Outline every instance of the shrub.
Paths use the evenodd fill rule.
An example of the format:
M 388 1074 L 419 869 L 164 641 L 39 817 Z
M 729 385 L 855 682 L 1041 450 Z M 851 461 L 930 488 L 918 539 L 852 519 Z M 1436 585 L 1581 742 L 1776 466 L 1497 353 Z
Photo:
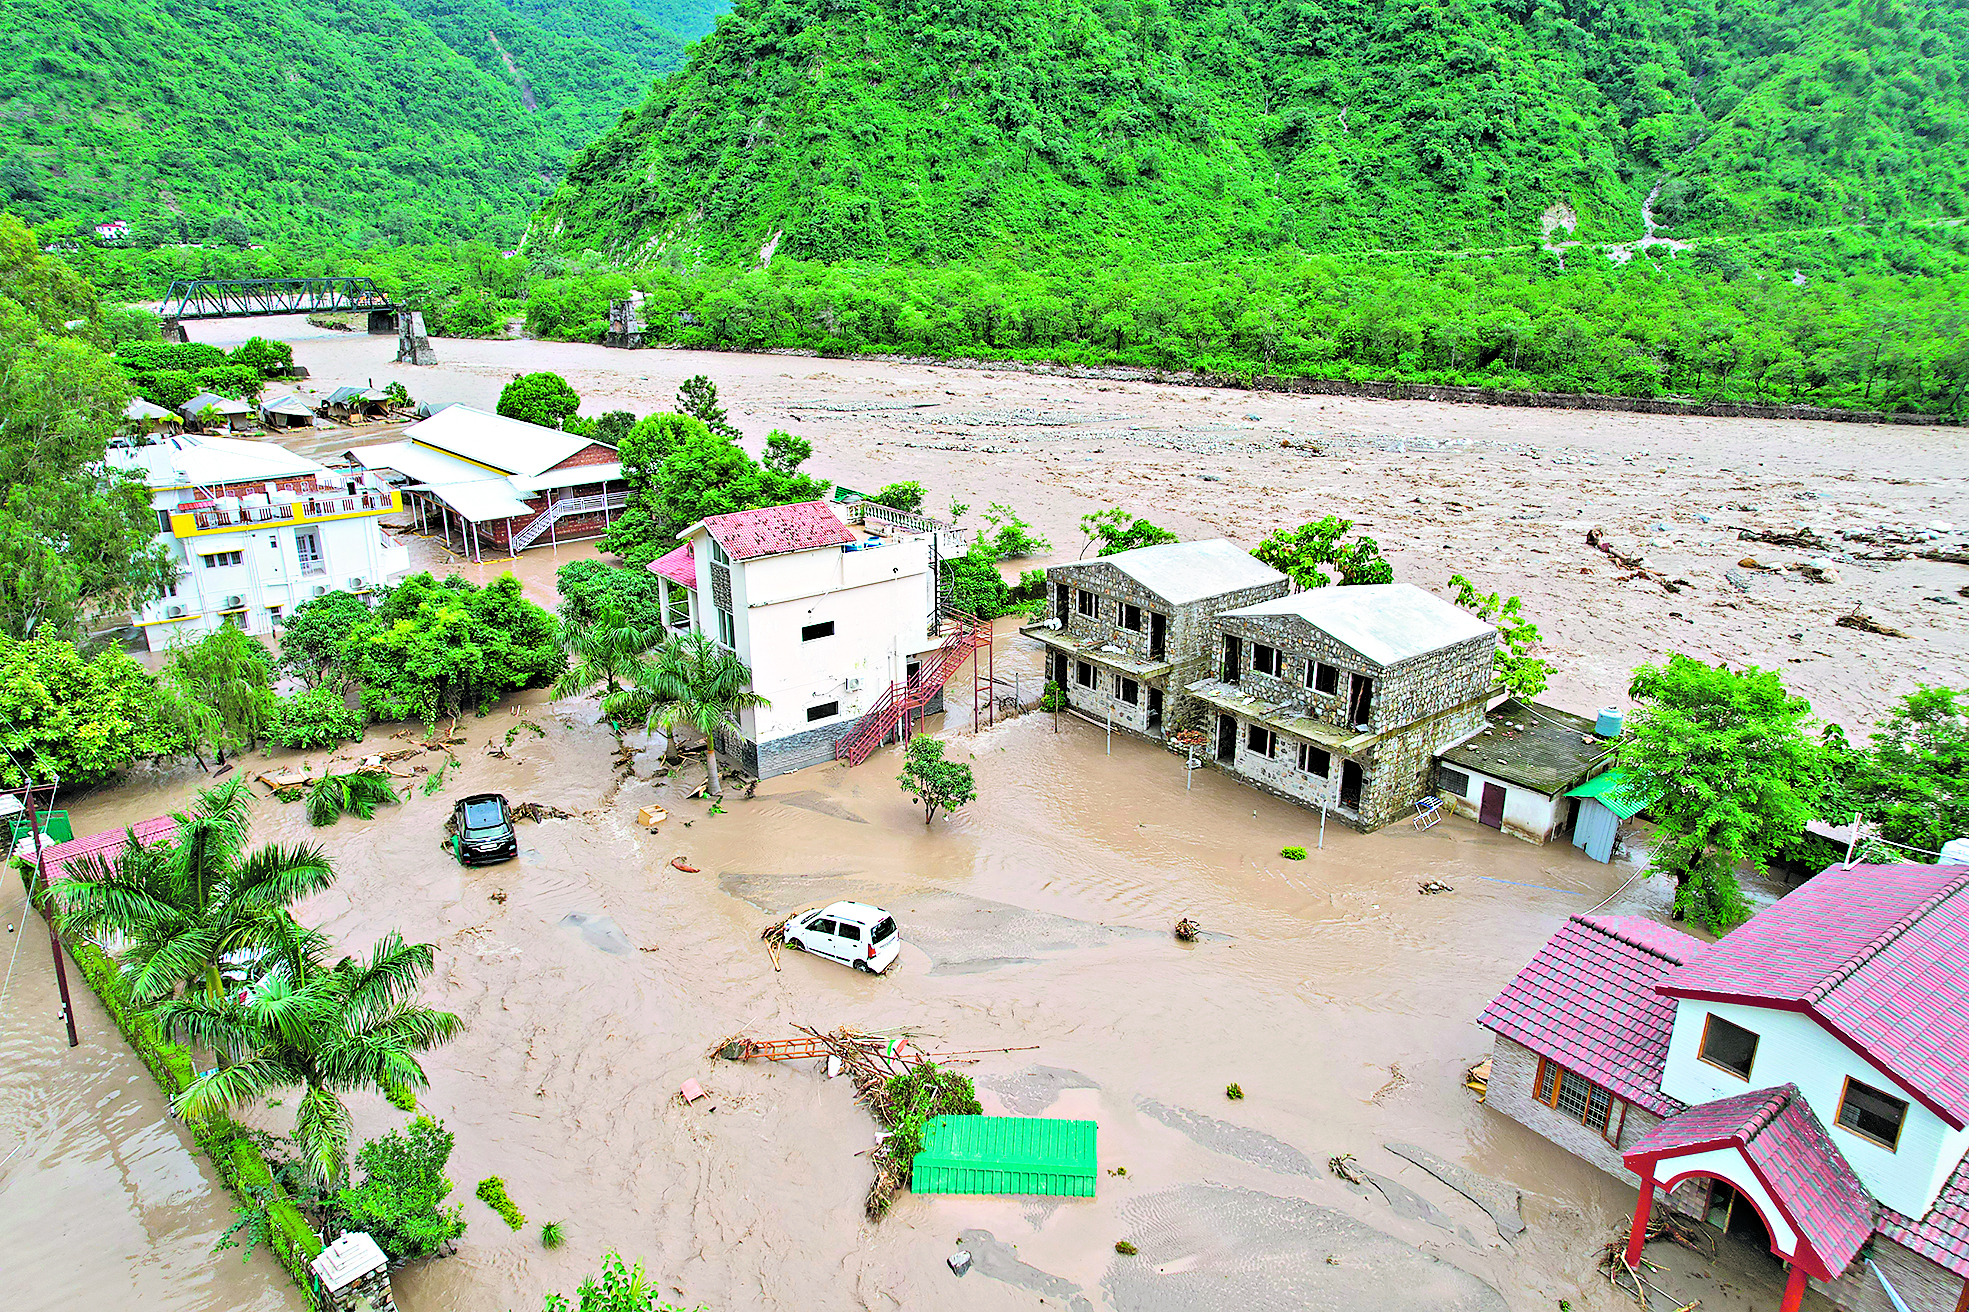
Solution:
M 1294 860 L 1303 860 L 1307 858 L 1307 850 L 1302 846 L 1288 846 L 1281 849 L 1280 855 L 1285 859 Z
M 866 499 L 904 513 L 920 513 L 927 495 L 924 487 L 920 482 L 911 481 L 887 485 Z
M 1233 1082 L 1227 1085 L 1225 1091 L 1227 1099 L 1234 1100 L 1242 1100 L 1245 1096 L 1243 1091 L 1238 1083 Z
M 356 1156 L 363 1178 L 360 1184 L 340 1190 L 333 1200 L 334 1207 L 346 1220 L 349 1229 L 367 1231 L 394 1263 L 432 1256 L 464 1233 L 466 1226 L 460 1205 L 444 1205 L 454 1186 L 444 1173 L 455 1137 L 439 1122 L 421 1115 L 402 1131 L 392 1131 L 363 1145 Z
M 1004 614 L 1011 608 L 1010 591 L 998 568 L 995 555 L 984 541 L 974 542 L 969 551 L 946 562 L 945 568 L 950 571 L 951 603 L 954 609 L 989 620 Z
M 309 788 L 305 803 L 309 824 L 319 827 L 335 824 L 344 813 L 352 813 L 365 820 L 373 818 L 378 805 L 393 804 L 398 800 L 387 776 L 357 772 L 326 775 Z
M 508 1197 L 503 1179 L 496 1177 L 489 1177 L 480 1181 L 475 1190 L 475 1196 L 494 1210 L 515 1231 L 522 1229 L 526 1218 Z
M 1053 548 L 1048 540 L 1031 532 L 1030 527 L 1007 504 L 991 503 L 982 516 L 992 531 L 988 540 L 995 555 L 1002 560 L 1045 554 Z
M 551 1250 L 560 1247 L 565 1241 L 564 1222 L 558 1221 L 544 1224 L 541 1229 L 540 1238 L 543 1247 Z
M 361 740 L 367 719 L 361 708 L 347 707 L 342 691 L 322 685 L 277 700 L 266 726 L 266 736 L 269 742 L 281 747 L 305 749 L 322 749 L 342 742 Z
M 1124 1239 L 1116 1241 L 1113 1249 L 1119 1254 L 1125 1256 L 1134 1256 L 1139 1251 L 1131 1242 Z

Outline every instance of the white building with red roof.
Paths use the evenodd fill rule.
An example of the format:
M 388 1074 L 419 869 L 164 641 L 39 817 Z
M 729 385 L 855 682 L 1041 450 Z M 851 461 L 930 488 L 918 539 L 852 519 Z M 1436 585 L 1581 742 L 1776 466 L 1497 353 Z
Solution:
M 752 671 L 752 686 L 770 705 L 742 713 L 739 740 L 718 745 L 760 779 L 844 756 L 858 734 L 879 743 L 896 726 L 902 714 L 940 711 L 942 683 L 955 667 L 945 651 L 955 636 L 940 632 L 937 590 L 938 533 L 883 520 L 849 524 L 849 507 L 814 501 L 707 517 L 680 533 L 681 545 L 648 567 L 669 582 L 669 619 L 672 629 L 696 629 L 737 654 Z
M 1714 945 L 1638 917 L 1573 916 L 1479 1018 L 1496 1036 L 1486 1103 L 1640 1188 L 1628 1260 L 1637 1260 L 1647 1215 L 1659 1198 L 1728 1232 L 1749 1235 L 1790 1265 L 1783 1312 L 1795 1312 L 1810 1280 L 1837 1306 L 1873 1312 L 1969 1312 L 1969 865 L 1832 867 Z

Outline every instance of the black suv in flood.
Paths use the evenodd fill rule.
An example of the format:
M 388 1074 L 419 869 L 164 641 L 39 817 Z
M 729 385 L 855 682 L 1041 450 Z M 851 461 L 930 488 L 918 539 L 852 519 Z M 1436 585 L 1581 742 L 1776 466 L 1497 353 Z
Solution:
M 464 798 L 456 803 L 452 819 L 452 846 L 454 854 L 461 864 L 470 865 L 497 862 L 516 857 L 519 851 L 511 808 L 502 794 L 481 794 Z

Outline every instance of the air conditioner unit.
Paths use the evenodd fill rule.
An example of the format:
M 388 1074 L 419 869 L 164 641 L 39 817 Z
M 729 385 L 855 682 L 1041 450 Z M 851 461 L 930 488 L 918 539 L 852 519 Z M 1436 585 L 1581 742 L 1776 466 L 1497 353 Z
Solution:
M 320 598 L 326 596 L 330 589 L 325 585 L 315 585 L 313 589 L 313 597 Z
M 181 605 L 166 606 L 164 614 L 167 619 L 176 619 L 183 618 L 186 613 L 186 608 Z
M 351 591 L 359 591 L 367 587 L 367 582 L 363 577 L 355 576 L 348 579 L 348 586 Z
M 862 682 L 861 678 L 851 677 L 845 680 L 845 690 L 852 693 L 860 691 L 862 686 Z
M 244 597 L 234 595 L 225 598 L 223 609 L 230 610 L 234 610 L 243 609 L 245 605 Z

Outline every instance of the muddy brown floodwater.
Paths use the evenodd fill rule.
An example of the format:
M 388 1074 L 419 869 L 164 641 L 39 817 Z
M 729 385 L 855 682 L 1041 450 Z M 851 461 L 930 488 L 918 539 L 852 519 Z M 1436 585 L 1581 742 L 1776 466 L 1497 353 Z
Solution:
M 1460 820 L 1358 836 L 1262 795 L 1139 741 L 1035 713 L 983 728 L 930 722 L 978 772 L 979 801 L 929 827 L 896 786 L 897 752 L 771 780 L 719 816 L 684 798 L 698 763 L 664 777 L 658 748 L 634 733 L 629 770 L 590 700 L 549 704 L 537 695 L 462 726 L 461 766 L 440 793 L 317 832 L 297 807 L 256 803 L 255 841 L 323 842 L 340 879 L 300 912 L 354 952 L 392 928 L 440 949 L 426 999 L 465 1018 L 462 1037 L 430 1055 L 426 1107 L 458 1135 L 451 1170 L 470 1228 L 457 1256 L 397 1273 L 406 1312 L 537 1308 L 546 1290 L 570 1290 L 612 1248 L 644 1261 L 677 1303 L 715 1308 L 1525 1308 L 1631 1308 L 1593 1270 L 1633 1193 L 1478 1102 L 1460 1079 L 1490 1045 L 1474 1016 L 1568 915 L 1594 908 L 1663 916 L 1667 888 L 1636 876 L 1637 853 L 1598 866 L 1569 846 L 1536 848 Z M 1365 520 L 1404 576 L 1437 587 L 1452 569 L 1525 597 L 1558 662 L 1554 699 L 1583 709 L 1620 699 L 1626 667 L 1674 648 L 1776 665 L 1823 710 L 1858 722 L 1919 680 L 1961 682 L 1962 612 L 1911 595 L 1953 595 L 1963 570 L 1916 560 L 1850 572 L 1845 586 L 1761 578 L 1746 595 L 1699 572 L 1742 549 L 1693 517 L 1732 499 L 1778 508 L 1832 497 L 1857 516 L 1960 520 L 1963 508 L 1955 432 L 1509 411 L 1275 397 L 914 366 L 442 341 L 436 368 L 392 368 L 389 340 L 296 331 L 314 385 L 401 376 L 421 399 L 487 404 L 515 369 L 558 368 L 596 408 L 655 409 L 689 373 L 711 373 L 750 439 L 784 426 L 815 441 L 815 471 L 859 487 L 917 477 L 939 498 L 1012 503 L 1071 557 L 1077 516 L 1114 499 L 1183 532 L 1222 531 L 1249 543 L 1272 525 L 1330 511 Z M 85 1046 L 62 1046 L 44 943 L 22 940 L 0 1027 L 0 1213 L 25 1307 L 71 1307 L 100 1297 L 186 1309 L 301 1305 L 270 1261 L 204 1256 L 230 1209 L 149 1081 L 84 996 Z M 706 1055 L 726 1035 L 791 1036 L 793 1023 L 909 1031 L 933 1051 L 1024 1047 L 970 1065 L 988 1111 L 1095 1118 L 1103 1171 L 1094 1200 L 902 1197 L 879 1225 L 861 1217 L 874 1124 L 811 1063 L 731 1064 Z M 847 895 L 892 909 L 907 946 L 885 978 L 790 954 L 775 973 L 757 932 L 785 912 Z M 525 825 L 517 862 L 462 871 L 439 848 L 452 798 L 483 789 L 563 808 L 576 818 Z M 1624 583 L 1581 541 L 1587 512 L 1611 526 L 1677 525 L 1684 593 Z M 146 771 L 67 802 L 80 833 L 177 809 L 207 780 L 182 768 Z M 1692 1265 L 1671 1252 L 1663 1283 L 1712 1312 L 1769 1304 L 1776 1278 L 1757 1254 Z M 1524 1195 L 1519 1235 L 1384 1144 L 1409 1143 Z M 1835 586 L 1914 635 L 1893 640 L 1831 627 Z M 539 601 L 577 547 L 527 553 L 516 568 Z M 470 1194 L 496 1173 L 529 1222 L 516 1234 Z M 998 667 L 1037 675 L 1039 655 L 1006 621 L 998 626 Z M 353 1099 L 361 1136 L 405 1119 L 378 1098 Z M 507 564 L 462 565 L 420 540 L 420 562 L 489 577 Z M 1325 1164 L 1346 1152 L 1375 1183 L 1349 1188 Z M 518 715 L 548 730 L 489 756 Z M 633 823 L 650 801 L 673 813 L 656 836 Z M 712 1090 L 715 1110 L 675 1099 L 690 1077 Z M 943 1264 L 961 1238 L 977 1262 L 961 1280 Z M 1185 914 L 1209 931 L 1191 946 L 1168 934 Z M 1285 430 L 1325 444 L 1319 457 L 1278 445 Z M 568 1244 L 543 1250 L 537 1226 L 563 1220 Z M 312 434 L 315 451 L 376 439 Z M 252 1118 L 284 1131 L 280 1107 Z M 19 923 L 18 886 L 0 904 Z

